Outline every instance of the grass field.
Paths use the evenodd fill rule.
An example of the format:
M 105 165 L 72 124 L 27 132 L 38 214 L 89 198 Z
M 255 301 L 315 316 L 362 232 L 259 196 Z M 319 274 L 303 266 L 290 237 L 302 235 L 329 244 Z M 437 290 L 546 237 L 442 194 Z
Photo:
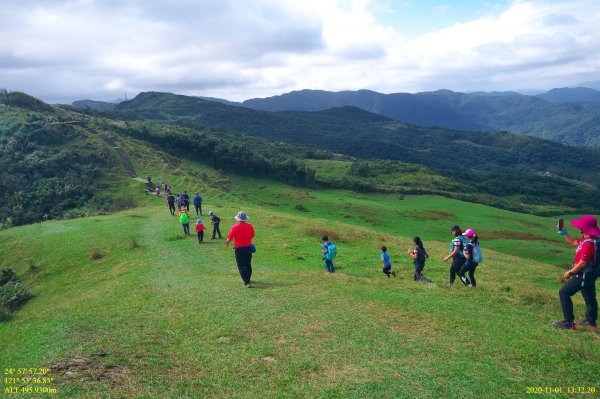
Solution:
M 558 240 L 553 228 L 555 219 L 525 215 L 433 196 L 399 197 L 290 187 L 278 183 L 228 176 L 198 164 L 155 154 L 130 142 L 122 143 L 141 176 L 149 175 L 204 194 L 206 211 L 213 208 L 224 220 L 221 230 L 226 233 L 239 209 L 247 211 L 256 230 L 253 289 L 243 289 L 231 250 L 219 239 L 199 246 L 194 237 L 184 237 L 176 218 L 170 215 L 162 199 L 144 195 L 142 185 L 132 180 L 112 181 L 119 194 L 131 192 L 140 207 L 112 215 L 32 225 L 0 231 L 0 267 L 13 269 L 36 296 L 0 327 L 0 368 L 52 368 L 49 387 L 57 391 L 49 397 L 64 398 L 481 398 L 528 397 L 527 387 L 562 387 L 564 394 L 542 394 L 546 397 L 567 397 L 567 387 L 600 387 L 599 335 L 588 331 L 556 331 L 549 323 L 562 319 L 557 295 L 562 266 L 571 260 L 572 250 Z M 440 260 L 448 251 L 449 227 L 456 223 L 479 231 L 486 258 L 477 270 L 478 290 L 462 287 L 444 288 L 449 265 Z M 405 252 L 415 234 L 421 235 L 431 256 L 424 273 L 435 282 L 430 285 L 412 282 L 412 265 Z M 337 273 L 326 275 L 320 255 L 320 235 L 326 231 L 338 245 Z M 398 279 L 388 279 L 381 273 L 378 246 L 388 245 Z M 584 316 L 581 296 L 575 298 L 576 316 Z

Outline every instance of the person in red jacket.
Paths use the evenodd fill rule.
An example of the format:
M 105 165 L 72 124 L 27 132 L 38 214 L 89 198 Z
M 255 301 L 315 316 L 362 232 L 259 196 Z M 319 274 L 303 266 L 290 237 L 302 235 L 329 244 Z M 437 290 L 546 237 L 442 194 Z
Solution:
M 198 219 L 195 227 L 198 237 L 198 243 L 201 244 L 203 243 L 204 231 L 205 227 L 201 219 Z
M 569 244 L 576 247 L 575 257 L 573 263 L 572 268 L 563 275 L 563 280 L 567 281 L 559 291 L 559 295 L 564 317 L 562 321 L 552 323 L 555 327 L 563 329 L 576 330 L 576 325 L 592 329 L 597 329 L 597 323 L 598 308 L 595 285 L 597 274 L 596 266 L 597 256 L 595 243 L 600 234 L 596 218 L 590 215 L 586 215 L 571 221 L 571 225 L 575 227 L 582 233 L 583 237 L 579 239 L 572 238 L 566 229 L 559 230 L 559 234 L 563 236 Z M 574 321 L 573 303 L 571 297 L 580 291 L 586 303 L 586 319 L 579 322 Z
M 251 280 L 252 270 L 251 263 L 253 250 L 252 240 L 254 237 L 254 229 L 252 225 L 246 222 L 250 219 L 245 212 L 239 212 L 234 218 L 238 223 L 231 227 L 226 240 L 226 245 L 227 247 L 232 240 L 234 242 L 236 263 L 241 277 L 244 283 L 244 287 L 249 288 L 251 287 Z

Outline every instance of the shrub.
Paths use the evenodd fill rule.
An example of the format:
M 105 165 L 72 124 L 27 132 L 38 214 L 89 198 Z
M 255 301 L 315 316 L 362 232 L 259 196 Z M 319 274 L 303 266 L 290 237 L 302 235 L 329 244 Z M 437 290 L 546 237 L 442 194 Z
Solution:
M 19 281 L 13 280 L 1 286 L 0 287 L 0 302 L 5 309 L 9 311 L 14 311 L 28 301 L 32 296 L 32 295 Z
M 0 286 L 2 286 L 12 281 L 18 281 L 17 277 L 13 270 L 11 269 L 3 269 L 0 273 Z
M 5 321 L 9 319 L 9 313 L 7 309 L 2 305 L 0 303 L 0 322 Z
M 93 260 L 97 260 L 101 259 L 106 256 L 103 253 L 98 250 L 94 250 L 90 256 L 90 259 Z
M 300 211 L 303 212 L 309 212 L 309 211 L 306 207 L 301 204 L 297 204 L 295 207 L 295 209 Z

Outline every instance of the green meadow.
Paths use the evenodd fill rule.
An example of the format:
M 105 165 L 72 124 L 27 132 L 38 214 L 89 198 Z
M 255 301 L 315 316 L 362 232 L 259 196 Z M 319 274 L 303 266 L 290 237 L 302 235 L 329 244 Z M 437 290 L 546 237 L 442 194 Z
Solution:
M 299 188 L 267 180 L 234 177 L 196 163 L 161 155 L 130 141 L 121 143 L 137 170 L 172 183 L 175 191 L 200 192 L 205 198 L 204 211 L 213 210 L 224 219 L 220 229 L 226 234 L 238 209 L 247 211 L 256 230 L 253 289 L 243 289 L 231 248 L 226 248 L 223 240 L 209 240 L 200 246 L 194 236 L 185 237 L 176 217 L 170 216 L 163 198 L 143 194 L 143 184 L 115 175 L 102 182 L 117 195 L 132 196 L 139 207 L 113 214 L 73 220 L 47 222 L 0 231 L 0 267 L 13 269 L 36 296 L 0 326 L 0 363 L 2 368 L 50 368 L 46 396 L 60 398 L 486 398 L 529 397 L 528 389 L 559 387 L 563 393 L 543 393 L 543 397 L 567 397 L 568 387 L 594 387 L 600 391 L 599 335 L 588 331 L 558 331 L 549 324 L 561 318 L 558 296 L 561 275 L 573 252 L 554 232 L 555 219 L 522 214 L 435 196 L 404 196 Z M 449 251 L 450 227 L 456 223 L 479 231 L 486 258 L 477 270 L 478 288 L 473 291 L 458 284 L 445 288 L 449 266 L 440 259 Z M 434 284 L 415 283 L 412 279 L 412 264 L 406 252 L 414 235 L 421 236 L 431 257 L 424 271 Z M 320 253 L 320 236 L 326 232 L 338 246 L 335 275 L 325 274 Z M 387 279 L 381 271 L 378 247 L 386 244 L 399 277 Z M 584 305 L 580 296 L 575 298 L 576 315 L 582 318 Z M 7 397 L 32 397 L 13 393 Z
M 587 331 L 565 332 L 552 329 L 550 322 L 561 318 L 558 300 L 559 277 L 573 253 L 554 232 L 555 219 L 522 214 L 436 196 L 404 196 L 294 187 L 273 181 L 232 176 L 195 162 L 174 157 L 135 140 L 115 137 L 140 175 L 169 181 L 176 191 L 200 192 L 205 198 L 204 211 L 213 210 L 223 218 L 222 231 L 226 234 L 238 209 L 247 211 L 256 230 L 253 289 L 243 290 L 231 249 L 220 239 L 199 245 L 193 237 L 184 237 L 176 217 L 170 216 L 163 198 L 144 194 L 144 184 L 125 177 L 120 168 L 97 182 L 104 191 L 138 207 L 115 214 L 72 220 L 47 222 L 0 231 L 0 266 L 13 269 L 36 296 L 0 326 L 2 369 L 50 368 L 51 384 L 37 385 L 56 398 L 223 398 L 277 398 L 526 397 L 528 388 L 598 386 L 598 336 Z M 477 271 L 478 290 L 444 286 L 450 265 L 440 260 L 449 250 L 449 227 L 456 223 L 479 231 L 486 258 Z M 431 256 L 424 272 L 435 284 L 414 283 L 410 258 L 405 253 L 415 235 L 422 237 Z M 335 276 L 325 273 L 320 254 L 320 236 L 328 233 L 338 247 Z M 379 246 L 387 245 L 399 278 L 387 279 L 380 270 Z M 314 161 L 318 173 L 345 174 L 351 163 L 339 161 Z M 106 145 L 92 134 L 87 141 L 98 149 Z M 401 175 L 406 182 L 423 170 Z M 578 315 L 582 313 L 583 301 L 575 298 Z

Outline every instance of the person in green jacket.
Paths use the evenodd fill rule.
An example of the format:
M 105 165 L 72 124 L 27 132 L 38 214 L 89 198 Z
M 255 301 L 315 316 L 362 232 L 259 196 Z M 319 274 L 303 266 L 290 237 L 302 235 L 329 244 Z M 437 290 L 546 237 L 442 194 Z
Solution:
M 187 213 L 186 209 L 183 207 L 180 208 L 179 217 L 180 223 L 182 224 L 185 236 L 186 235 L 190 235 L 189 228 L 189 216 Z

